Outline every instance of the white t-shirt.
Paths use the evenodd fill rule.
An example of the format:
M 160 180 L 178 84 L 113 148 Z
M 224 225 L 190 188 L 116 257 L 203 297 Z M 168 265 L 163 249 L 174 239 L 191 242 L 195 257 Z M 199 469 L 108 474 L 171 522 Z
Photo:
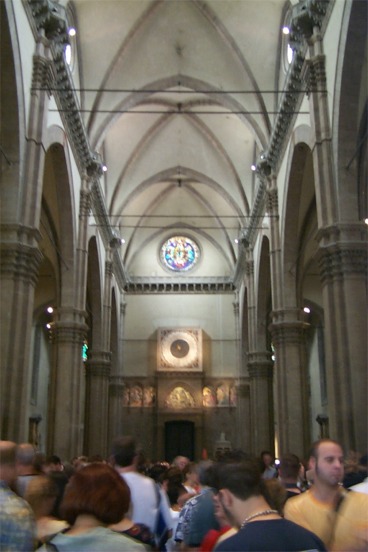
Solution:
M 150 478 L 136 472 L 128 472 L 120 474 L 129 486 L 131 494 L 131 507 L 129 513 L 129 517 L 136 523 L 142 523 L 146 525 L 154 532 L 158 513 L 158 506 L 159 500 L 154 481 Z

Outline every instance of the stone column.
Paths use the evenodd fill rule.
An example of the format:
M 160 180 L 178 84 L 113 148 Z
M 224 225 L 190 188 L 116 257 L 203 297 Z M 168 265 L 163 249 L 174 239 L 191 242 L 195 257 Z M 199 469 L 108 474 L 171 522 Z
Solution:
M 101 331 L 101 350 L 92 350 L 86 365 L 86 409 L 85 432 L 85 450 L 88 455 L 95 454 L 106 454 L 107 449 L 109 410 L 109 381 L 111 366 L 110 335 L 111 321 L 111 293 L 112 271 L 111 251 L 108 247 L 105 265 L 104 292 Z
M 366 236 L 367 230 L 364 224 L 354 224 L 341 224 L 324 229 L 319 232 L 319 263 L 322 283 L 325 327 L 325 352 L 329 424 L 330 436 L 342 442 L 346 448 L 365 452 L 368 448 L 367 437 L 367 303 L 367 245 Z
M 51 373 L 51 379 L 52 383 L 49 403 L 50 407 L 49 422 L 48 449 L 64 458 L 68 459 L 75 455 L 81 454 L 83 445 L 81 421 L 83 417 L 83 404 L 81 400 L 81 396 L 84 377 L 84 364 L 82 358 L 82 346 L 87 330 L 85 323 L 85 312 L 66 307 L 54 310 L 55 321 L 53 327 L 53 359 Z
M 273 450 L 274 433 L 273 414 L 273 391 L 272 387 L 273 371 L 273 364 L 270 353 L 266 352 L 251 352 L 248 358 L 248 368 L 250 380 L 250 396 L 251 418 L 251 448 L 253 453 L 257 455 L 264 449 Z
M 108 446 L 114 438 L 122 434 L 123 428 L 122 421 L 123 423 L 122 415 L 123 393 L 124 389 L 123 368 L 122 356 L 123 350 L 124 326 L 126 307 L 126 303 L 122 301 L 120 305 L 119 338 L 118 342 L 117 361 L 110 376 L 109 399 L 109 433 Z
M 367 450 L 367 367 L 367 230 L 365 224 L 355 221 L 349 220 L 349 211 L 338 213 L 334 162 L 331 127 L 329 119 L 328 100 L 326 89 L 326 66 L 321 35 L 316 30 L 308 42 L 310 53 L 309 71 L 307 77 L 311 92 L 309 98 L 315 135 L 315 145 L 313 153 L 319 228 L 318 238 L 319 246 L 319 262 L 321 273 L 325 327 L 325 344 L 328 408 L 330 435 L 342 442 L 345 447 L 363 451 Z
M 249 247 L 246 252 L 246 269 L 248 296 L 248 318 L 249 334 L 248 371 L 250 383 L 250 439 L 252 452 L 257 455 L 264 449 L 273 449 L 273 414 L 272 365 L 270 353 L 265 351 L 260 352 L 256 350 L 259 345 L 257 341 L 257 331 L 256 302 L 254 280 L 254 264 L 252 251 Z
M 107 438 L 108 436 L 108 409 L 109 387 L 109 379 L 111 363 L 111 353 L 108 351 L 92 351 L 86 364 L 86 412 L 85 435 L 85 452 L 89 455 L 97 454 L 106 455 L 108 448 Z
M 34 301 L 34 291 L 37 280 L 39 267 L 43 256 L 35 244 L 37 233 L 29 228 L 9 228 L 9 233 L 2 232 L 1 239 L 1 260 L 0 264 L 1 286 L 1 377 L 0 395 L 1 431 L 2 438 L 20 442 L 28 440 L 28 410 L 30 391 L 30 380 L 31 376 L 30 361 L 31 336 Z
M 87 333 L 85 305 L 88 252 L 87 246 L 88 218 L 91 209 L 89 188 L 90 180 L 84 175 L 81 184 L 79 210 L 78 238 L 76 252 L 76 258 L 75 289 L 71 290 L 63 289 L 61 295 L 62 305 L 56 309 L 56 318 L 53 334 L 53 360 L 50 381 L 50 408 L 48 440 L 48 447 L 51 452 L 57 452 L 64 458 L 70 458 L 83 452 L 84 412 L 85 386 L 85 371 L 82 359 L 82 346 Z M 70 307 L 66 303 L 72 301 L 76 307 Z M 67 428 L 69 421 L 71 425 L 70 433 Z
M 277 408 L 276 412 L 278 444 L 281 453 L 289 451 L 303 457 L 310 446 L 310 438 L 308 428 L 308 383 L 305 339 L 304 335 L 307 325 L 299 319 L 300 310 L 293 308 L 273 311 L 272 315 L 273 321 L 270 328 L 275 351 L 276 398 Z
M 28 439 L 28 408 L 31 376 L 30 361 L 34 291 L 42 258 L 38 247 L 39 235 L 38 231 L 41 207 L 43 166 L 45 154 L 42 145 L 46 122 L 49 97 L 45 90 L 49 79 L 49 52 L 46 39 L 39 37 L 33 62 L 32 89 L 27 130 L 27 139 L 23 162 L 17 173 L 13 170 L 6 172 L 1 195 L 1 238 L 0 249 L 1 305 L 0 325 L 1 329 L 1 388 L 0 392 L 1 432 L 2 438 L 17 441 L 24 441 Z

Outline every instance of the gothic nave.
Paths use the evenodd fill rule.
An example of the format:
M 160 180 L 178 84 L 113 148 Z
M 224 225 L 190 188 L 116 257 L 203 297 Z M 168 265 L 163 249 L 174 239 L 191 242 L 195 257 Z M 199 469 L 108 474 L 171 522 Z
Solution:
M 149 458 L 170 460 L 179 453 L 198 460 L 205 449 L 211 458 L 219 447 L 241 448 L 256 454 L 267 448 L 277 455 L 288 450 L 304 458 L 311 442 L 323 435 L 337 439 L 348 449 L 367 452 L 367 1 L 351 0 L 1 0 L 0 5 L 1 29 L 0 138 L 1 182 L 1 438 L 34 443 L 39 450 L 69 459 L 79 454 L 106 454 L 115 435 L 135 434 Z

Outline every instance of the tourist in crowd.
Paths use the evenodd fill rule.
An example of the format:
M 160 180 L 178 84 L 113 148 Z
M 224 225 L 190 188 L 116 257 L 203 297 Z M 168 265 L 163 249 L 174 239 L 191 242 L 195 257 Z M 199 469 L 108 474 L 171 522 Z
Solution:
M 25 495 L 25 499 L 31 507 L 36 520 L 36 537 L 39 545 L 48 540 L 53 535 L 67 528 L 68 524 L 63 520 L 53 515 L 53 510 L 59 495 L 59 490 L 57 485 L 51 476 L 47 475 L 40 475 L 29 482 Z
M 260 458 L 262 467 L 262 478 L 267 479 L 271 479 L 277 477 L 277 470 L 274 464 L 274 458 L 270 451 L 265 450 L 261 452 L 261 454 Z
M 189 464 L 190 461 L 189 458 L 180 455 L 175 457 L 172 463 L 172 466 L 177 467 L 182 471 L 183 471 L 185 467 Z
M 216 499 L 221 505 L 228 519 L 229 524 L 238 529 L 236 533 L 216 545 L 216 551 L 241 552 L 247 551 L 278 552 L 293 552 L 305 550 L 325 551 L 326 549 L 322 542 L 316 535 L 294 523 L 283 519 L 278 509 L 274 508 L 265 498 L 264 481 L 257 461 L 247 460 L 241 463 L 222 464 L 217 467 L 214 485 L 217 492 Z
M 27 486 L 32 479 L 33 478 L 38 476 L 43 472 L 39 472 L 35 466 L 36 460 L 37 460 L 36 451 L 33 445 L 29 443 L 21 443 L 16 448 L 17 452 L 16 463 L 17 475 L 16 488 L 18 495 L 24 498 Z
M 118 522 L 123 519 L 129 507 L 129 494 L 126 486 L 112 467 L 102 463 L 93 463 L 77 471 L 70 480 L 66 488 L 61 508 L 62 516 L 71 528 L 59 533 L 49 541 L 53 545 L 59 550 L 65 552 L 104 552 L 113 551 L 132 552 L 146 549 L 143 545 L 127 536 L 113 531 L 107 526 Z M 45 552 L 50 549 L 44 543 L 39 550 Z
M 300 469 L 300 461 L 298 457 L 293 454 L 289 453 L 281 456 L 280 460 L 279 469 L 279 479 L 281 483 L 287 492 L 287 499 L 300 494 L 301 490 L 298 485 Z
M 127 512 L 122 519 L 117 523 L 110 525 L 110 528 L 114 531 L 121 533 L 145 545 L 148 550 L 151 550 L 155 548 L 155 537 L 153 533 L 148 526 L 142 523 L 137 523 L 131 520 Z M 129 504 L 131 495 L 129 487 L 123 478 L 121 478 L 122 484 L 124 485 L 126 494 L 129 498 Z
M 179 519 L 174 538 L 176 542 L 184 542 L 183 546 L 191 548 L 198 548 L 207 532 L 211 529 L 219 529 L 219 524 L 215 514 L 214 500 L 213 499 L 214 495 L 212 487 L 212 469 L 213 463 L 210 461 L 203 461 L 198 464 L 199 483 L 200 487 L 199 493 L 187 501 L 180 513 Z
M 198 469 L 197 463 L 193 462 L 189 462 L 183 470 L 184 483 L 183 483 L 188 493 L 193 494 L 197 494 L 199 490 Z
M 13 488 L 17 479 L 16 463 L 17 445 L 9 441 L 0 441 L 0 550 L 6 552 L 29 552 L 34 549 L 36 532 L 35 529 L 35 520 L 31 508 L 26 501 L 13 492 Z
M 338 442 L 331 439 L 322 439 L 313 444 L 310 455 L 309 463 L 313 472 L 313 483 L 310 489 L 293 498 L 289 499 L 285 506 L 285 517 L 316 533 L 323 541 L 328 550 L 339 551 L 366 551 L 368 546 L 368 498 L 364 493 L 347 492 L 342 486 L 344 475 L 344 455 L 342 447 Z

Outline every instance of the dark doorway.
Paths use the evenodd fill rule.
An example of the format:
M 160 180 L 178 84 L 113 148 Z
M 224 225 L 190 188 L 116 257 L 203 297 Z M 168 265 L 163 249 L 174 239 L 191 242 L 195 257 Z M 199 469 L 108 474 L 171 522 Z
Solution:
M 171 421 L 165 423 L 165 460 L 171 462 L 177 455 L 185 456 L 192 460 L 194 459 L 194 422 L 186 421 Z

